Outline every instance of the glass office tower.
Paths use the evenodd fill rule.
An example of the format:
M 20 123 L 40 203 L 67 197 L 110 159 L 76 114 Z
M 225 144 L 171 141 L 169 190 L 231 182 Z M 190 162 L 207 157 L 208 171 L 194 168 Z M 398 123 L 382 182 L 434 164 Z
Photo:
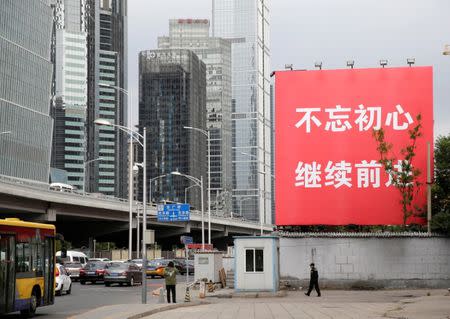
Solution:
M 53 123 L 50 114 L 51 84 L 52 78 L 52 65 L 50 57 L 52 29 L 52 11 L 48 1 L 34 0 L 2 0 L 0 7 L 0 174 L 44 182 L 48 182 L 49 178 L 52 131 Z
M 271 223 L 272 192 L 271 157 L 271 137 L 270 72 L 269 17 L 268 0 L 213 0 L 213 37 L 219 37 L 229 39 L 232 43 L 232 88 L 233 174 L 233 210 L 247 219 L 260 220 L 265 223 Z
M 206 130 L 206 66 L 192 51 L 180 49 L 175 50 L 167 49 L 142 51 L 139 56 L 139 87 L 140 91 L 139 110 L 139 130 L 142 135 L 144 126 L 147 130 L 147 177 L 148 181 L 154 180 L 147 186 L 149 201 L 158 202 L 165 200 L 176 202 L 185 202 L 185 190 L 194 183 L 183 177 L 169 174 L 175 171 L 200 179 L 203 177 L 204 184 L 205 204 L 206 200 L 207 163 L 206 158 L 206 140 L 203 135 L 189 133 L 182 127 L 189 126 Z M 188 194 L 188 201 L 194 209 L 201 210 L 201 193 L 199 187 L 194 187 Z M 142 185 L 142 174 L 139 174 L 139 185 Z M 139 152 L 139 161 L 142 162 L 142 152 Z M 162 179 L 154 179 L 159 176 L 168 174 Z M 142 200 L 142 187 L 139 194 Z
M 113 124 L 128 126 L 127 106 L 128 96 L 118 88 L 127 89 L 127 0 L 86 0 L 88 39 L 88 108 L 86 128 L 88 140 L 87 149 L 87 156 L 89 160 L 100 158 L 102 159 L 91 163 L 86 167 L 87 177 L 87 191 L 92 192 L 98 192 L 122 198 L 128 197 L 128 150 L 127 146 L 128 134 L 109 126 L 95 126 L 94 121 L 98 118 L 108 119 Z
M 158 47 L 170 49 L 187 49 L 193 51 L 206 65 L 207 114 L 205 114 L 207 121 L 207 129 L 210 134 L 211 152 L 210 156 L 211 176 L 211 213 L 220 213 L 228 216 L 231 211 L 232 179 L 231 142 L 231 42 L 220 38 L 209 37 L 210 22 L 205 19 L 171 19 L 169 23 L 169 36 L 158 38 Z M 186 130 L 185 134 L 198 134 L 205 137 L 198 132 Z
M 67 183 L 81 190 L 85 189 L 85 172 L 84 167 L 86 160 L 86 136 L 85 131 L 87 100 L 87 36 L 86 27 L 85 0 L 56 0 L 54 4 L 55 28 L 55 42 L 54 61 L 55 65 L 54 86 L 55 90 L 53 103 L 54 131 L 52 154 L 52 167 L 67 171 Z

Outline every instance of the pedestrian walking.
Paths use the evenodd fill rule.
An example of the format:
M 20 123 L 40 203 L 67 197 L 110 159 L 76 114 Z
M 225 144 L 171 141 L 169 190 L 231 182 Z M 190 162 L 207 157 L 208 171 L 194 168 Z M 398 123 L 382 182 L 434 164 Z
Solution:
M 319 288 L 318 279 L 319 278 L 317 269 L 316 268 L 314 263 L 311 263 L 310 266 L 311 269 L 310 274 L 310 282 L 308 292 L 304 294 L 308 296 L 309 296 L 314 287 L 319 297 L 321 296 L 321 293 Z
M 167 294 L 167 302 L 171 304 L 171 294 L 172 296 L 172 302 L 176 304 L 176 275 L 178 271 L 174 266 L 174 262 L 170 261 L 164 271 L 165 282 L 166 286 Z

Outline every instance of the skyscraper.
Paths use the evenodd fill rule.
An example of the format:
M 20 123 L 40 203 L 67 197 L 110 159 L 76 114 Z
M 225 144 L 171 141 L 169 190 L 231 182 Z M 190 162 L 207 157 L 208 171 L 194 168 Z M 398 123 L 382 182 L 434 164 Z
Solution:
M 201 134 L 190 134 L 182 127 L 189 126 L 206 130 L 206 66 L 192 51 L 180 49 L 176 50 L 166 49 L 142 51 L 139 56 L 139 86 L 140 90 L 139 113 L 139 130 L 143 135 L 143 127 L 147 128 L 147 177 L 149 181 L 161 175 L 168 175 L 150 183 L 147 188 L 149 201 L 158 202 L 162 200 L 168 200 L 176 202 L 184 202 L 185 190 L 193 184 L 186 178 L 169 174 L 174 171 L 204 180 L 204 191 L 206 191 L 206 174 L 207 170 L 206 155 L 206 139 Z M 189 203 L 196 209 L 201 209 L 201 193 L 198 187 L 189 191 Z M 140 161 L 142 161 L 142 152 L 139 153 Z M 142 173 L 139 177 L 142 186 Z M 139 195 L 142 197 L 142 188 Z
M 54 0 L 55 32 L 54 61 L 55 65 L 53 110 L 54 124 L 52 155 L 52 167 L 67 171 L 67 183 L 84 190 L 85 186 L 85 176 L 84 167 L 86 159 L 86 134 L 85 130 L 87 103 L 87 35 L 86 29 L 85 0 Z
M 187 49 L 192 51 L 206 64 L 206 83 L 207 97 L 206 101 L 207 111 L 205 115 L 207 122 L 207 129 L 210 134 L 210 158 L 211 180 L 210 184 L 211 198 L 211 209 L 227 213 L 231 211 L 232 172 L 231 147 L 231 42 L 225 39 L 210 37 L 209 32 L 210 24 L 208 20 L 202 19 L 171 19 L 169 23 L 169 36 L 158 38 L 158 47 L 166 49 Z M 186 131 L 185 134 L 201 134 L 198 132 Z
M 50 114 L 52 67 L 50 56 L 52 28 L 52 11 L 48 2 L 37 0 L 2 0 L 0 7 L 0 174 L 39 181 L 47 183 L 49 178 L 51 143 L 53 123 Z
M 127 143 L 128 135 L 112 127 L 106 126 L 95 126 L 94 121 L 98 118 L 108 119 L 113 124 L 127 126 L 127 104 L 128 96 L 122 92 L 127 89 L 127 0 L 86 0 L 88 40 L 88 109 L 86 126 L 87 136 L 87 160 L 101 158 L 101 160 L 93 162 L 87 167 L 87 191 L 92 192 L 98 192 L 123 198 L 127 198 L 128 188 L 128 154 Z
M 232 124 L 233 138 L 232 143 L 233 153 L 233 211 L 242 213 L 245 218 L 262 221 L 266 223 L 271 223 L 272 180 L 271 169 L 271 138 L 270 79 L 269 16 L 268 0 L 212 0 L 213 12 L 213 37 L 219 37 L 229 39 L 232 43 Z

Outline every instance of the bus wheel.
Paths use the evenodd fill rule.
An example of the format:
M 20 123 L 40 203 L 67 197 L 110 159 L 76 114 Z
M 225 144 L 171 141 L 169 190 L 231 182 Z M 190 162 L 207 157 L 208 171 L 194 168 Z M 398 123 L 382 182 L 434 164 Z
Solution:
M 26 318 L 29 318 L 34 316 L 35 315 L 38 301 L 37 290 L 35 289 L 33 289 L 32 296 L 31 294 L 29 309 L 23 310 L 21 310 L 21 315 Z

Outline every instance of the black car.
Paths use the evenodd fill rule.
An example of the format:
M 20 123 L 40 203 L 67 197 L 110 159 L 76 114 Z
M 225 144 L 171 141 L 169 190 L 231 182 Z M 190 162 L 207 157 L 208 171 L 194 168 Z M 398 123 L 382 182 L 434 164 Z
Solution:
M 186 273 L 188 269 L 186 265 L 186 260 L 184 259 L 174 259 L 173 262 L 176 269 L 177 267 L 177 269 L 181 275 L 187 274 Z M 192 268 L 189 264 L 189 274 L 190 274 L 194 273 L 193 266 Z
M 142 272 L 136 264 L 132 263 L 126 263 L 116 262 L 110 264 L 105 272 L 104 276 L 104 280 L 105 286 L 109 286 L 114 283 L 118 283 L 119 285 L 126 284 L 132 287 L 136 283 L 142 283 Z
M 104 274 L 109 264 L 110 263 L 94 261 L 96 262 L 89 262 L 84 266 L 86 267 L 81 268 L 79 274 L 79 278 L 80 284 L 84 285 L 87 282 L 95 283 L 98 281 L 103 281 L 104 279 Z

